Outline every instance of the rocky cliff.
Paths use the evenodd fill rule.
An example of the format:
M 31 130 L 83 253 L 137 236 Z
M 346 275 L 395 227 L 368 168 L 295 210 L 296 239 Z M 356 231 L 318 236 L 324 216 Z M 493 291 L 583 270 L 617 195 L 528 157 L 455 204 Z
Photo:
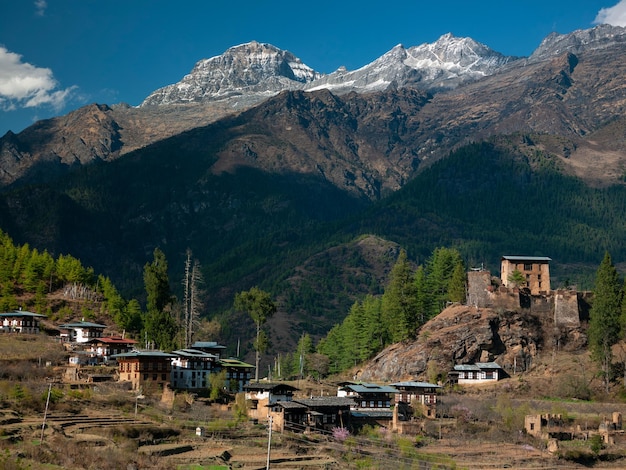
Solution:
M 365 381 L 394 381 L 412 379 L 433 379 L 427 376 L 427 371 L 448 372 L 456 364 L 495 361 L 505 369 L 511 371 L 515 365 L 518 371 L 530 366 L 534 357 L 545 347 L 551 347 L 558 342 L 560 347 L 577 348 L 585 344 L 585 335 L 577 328 L 556 330 L 550 325 L 550 321 L 528 311 L 497 311 L 493 309 L 457 305 L 449 307 L 422 327 L 416 340 L 394 344 L 382 351 L 361 370 L 360 378 Z

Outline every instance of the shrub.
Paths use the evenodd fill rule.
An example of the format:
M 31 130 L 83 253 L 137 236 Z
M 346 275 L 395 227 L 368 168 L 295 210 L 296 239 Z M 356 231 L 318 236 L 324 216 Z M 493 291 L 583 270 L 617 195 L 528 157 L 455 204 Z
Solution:
M 333 429 L 332 427 L 333 438 L 338 441 L 340 442 L 344 442 L 350 435 L 350 433 L 348 429 L 343 427 L 334 427 Z
M 602 436 L 598 434 L 594 434 L 590 439 L 590 444 L 591 450 L 594 454 L 598 455 L 600 451 L 604 448 L 604 444 Z

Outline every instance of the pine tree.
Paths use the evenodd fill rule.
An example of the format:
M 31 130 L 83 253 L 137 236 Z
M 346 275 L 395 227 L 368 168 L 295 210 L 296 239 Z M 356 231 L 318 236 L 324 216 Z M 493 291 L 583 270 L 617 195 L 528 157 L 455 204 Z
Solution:
M 466 283 L 466 270 L 464 264 L 461 262 L 457 262 L 454 267 L 450 280 L 448 288 L 448 297 L 449 301 L 464 304 L 466 299 L 467 284 Z
M 613 357 L 612 347 L 619 339 L 621 327 L 620 310 L 621 294 L 620 288 L 621 284 L 617 271 L 613 265 L 609 253 L 607 252 L 596 273 L 593 302 L 590 313 L 589 332 L 589 345 L 593 359 L 599 363 L 603 377 L 606 391 L 608 392 L 611 378 L 611 370 Z
M 165 255 L 160 249 L 156 248 L 153 254 L 153 261 L 144 265 L 144 282 L 147 295 L 147 312 L 144 325 L 148 341 L 154 342 L 158 348 L 165 349 L 170 349 L 173 347 L 177 331 L 177 326 L 171 313 L 171 307 L 173 300 L 170 289 L 169 280 L 167 271 L 168 267 L 167 261 Z
M 382 304 L 382 312 L 384 320 L 389 332 L 389 340 L 392 342 L 399 342 L 412 336 L 417 325 L 416 319 L 415 300 L 415 294 L 412 271 L 408 261 L 406 251 L 401 250 L 397 260 L 390 274 L 390 280 L 383 295 Z
M 436 248 L 426 264 L 427 288 L 430 298 L 428 304 L 428 315 L 427 320 L 439 314 L 445 307 L 447 302 L 451 300 L 449 290 L 452 277 L 457 265 L 464 266 L 461 257 L 457 250 L 446 248 Z
M 260 354 L 265 351 L 267 344 L 267 339 L 264 332 L 261 329 L 263 325 L 276 311 L 276 306 L 267 292 L 263 291 L 257 287 L 253 287 L 248 291 L 243 291 L 236 294 L 234 302 L 235 309 L 248 313 L 254 322 L 256 327 L 256 339 L 254 345 L 256 356 L 255 382 L 259 382 L 259 372 Z

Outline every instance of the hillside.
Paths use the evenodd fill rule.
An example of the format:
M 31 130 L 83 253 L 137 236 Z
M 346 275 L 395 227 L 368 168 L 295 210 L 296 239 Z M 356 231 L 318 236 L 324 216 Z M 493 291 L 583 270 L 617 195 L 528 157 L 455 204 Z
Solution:
M 306 71 L 301 62 L 274 49 L 267 65 L 250 72 L 246 66 L 258 57 L 245 51 L 270 48 L 259 43 L 228 52 L 218 61 L 202 62 L 190 78 L 201 97 L 171 97 L 176 103 L 155 103 L 139 107 L 93 105 L 0 138 L 0 227 L 16 241 L 55 254 L 70 253 L 109 277 L 126 297 L 143 297 L 142 269 L 156 247 L 162 248 L 170 264 L 170 279 L 178 297 L 187 248 L 200 262 L 206 283 L 205 316 L 222 320 L 227 341 L 250 335 L 248 321 L 230 323 L 233 294 L 258 284 L 280 301 L 279 313 L 270 325 L 283 337 L 298 337 L 304 329 L 318 337 L 346 315 L 348 306 L 366 294 L 380 294 L 386 281 L 380 261 L 360 260 L 354 242 L 367 235 L 406 249 L 413 261 L 419 264 L 438 246 L 457 247 L 469 267 L 482 264 L 495 271 L 501 255 L 513 252 L 552 257 L 556 284 L 572 283 L 589 289 L 589 278 L 605 251 L 610 251 L 619 266 L 626 258 L 624 231 L 626 147 L 624 137 L 624 29 L 602 27 L 547 39 L 533 57 L 508 60 L 479 47 L 474 50 L 486 68 L 464 76 L 469 41 L 447 36 L 431 48 L 395 49 L 359 72 L 354 88 L 340 93 L 314 87 L 315 73 L 308 71 L 307 85 L 292 78 Z M 247 91 L 266 98 L 233 109 L 213 92 L 248 98 Z M 413 67 L 430 50 L 446 50 L 445 61 L 416 72 Z M 366 87 L 372 77 L 392 78 L 397 63 L 403 63 L 402 78 L 380 89 Z M 455 73 L 445 86 L 439 80 L 442 67 Z M 220 89 L 212 80 L 226 70 L 229 78 Z

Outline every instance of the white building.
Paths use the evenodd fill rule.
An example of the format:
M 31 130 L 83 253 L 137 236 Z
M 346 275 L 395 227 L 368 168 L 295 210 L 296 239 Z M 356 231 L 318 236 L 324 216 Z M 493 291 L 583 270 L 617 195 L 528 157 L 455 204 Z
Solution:
M 219 365 L 217 364 L 218 356 L 202 351 L 194 349 L 181 349 L 173 352 L 171 374 L 171 385 L 174 389 L 197 390 L 208 388 L 210 383 L 209 375 L 219 369 Z

